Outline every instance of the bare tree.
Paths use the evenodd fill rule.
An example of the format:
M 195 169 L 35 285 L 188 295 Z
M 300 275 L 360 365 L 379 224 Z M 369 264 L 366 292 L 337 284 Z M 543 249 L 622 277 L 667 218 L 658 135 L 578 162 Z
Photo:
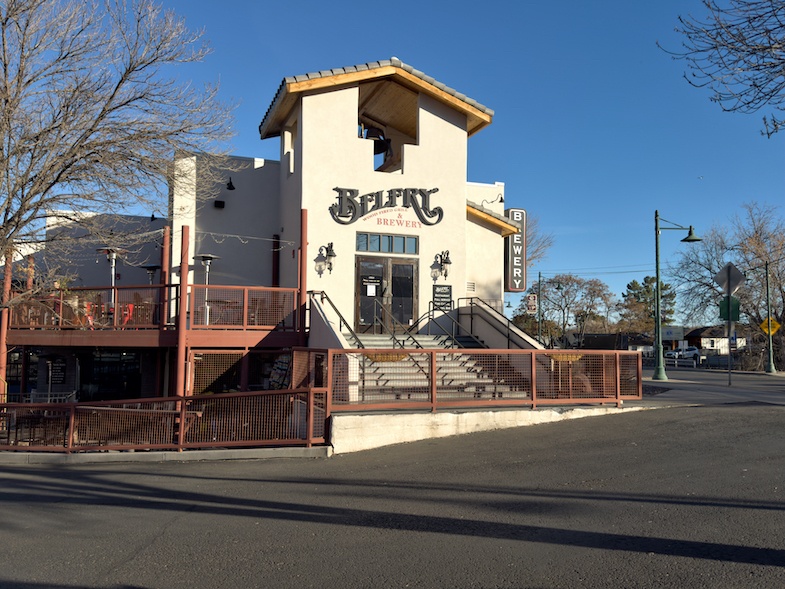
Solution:
M 616 305 L 616 301 L 607 284 L 598 279 L 586 279 L 583 285 L 583 294 L 579 303 L 579 309 L 575 312 L 576 322 L 580 328 L 581 342 L 586 333 L 596 332 L 603 333 L 608 333 L 610 329 L 611 314 Z
M 762 330 L 758 327 L 766 317 L 766 266 L 769 270 L 770 304 L 773 318 L 780 324 L 785 324 L 785 222 L 775 206 L 751 203 L 743 205 L 743 212 L 733 217 L 729 227 L 714 227 L 703 237 L 703 241 L 681 252 L 677 263 L 673 269 L 682 309 L 692 321 L 711 324 L 718 323 L 718 304 L 724 295 L 712 278 L 728 263 L 732 262 L 746 277 L 746 282 L 735 295 L 741 301 L 740 310 L 744 321 L 749 322 L 754 335 L 762 336 Z M 774 335 L 775 350 L 781 367 L 784 341 L 782 329 Z
M 722 294 L 713 278 L 727 262 L 729 253 L 733 250 L 734 237 L 730 235 L 728 229 L 720 226 L 714 226 L 701 235 L 701 241 L 679 250 L 678 261 L 667 269 L 678 292 L 680 314 L 688 323 L 699 324 L 714 324 L 717 320 L 717 305 Z
M 102 228 L 89 224 L 96 219 L 85 212 L 121 213 L 145 211 L 166 214 L 169 183 L 175 182 L 173 160 L 180 153 L 215 153 L 215 173 L 224 160 L 222 146 L 232 133 L 231 107 L 217 100 L 217 87 L 209 86 L 201 90 L 170 78 L 175 65 L 200 61 L 210 50 L 201 42 L 201 33 L 188 31 L 183 20 L 149 0 L 5 0 L 0 3 L 0 253 L 28 248 L 44 242 L 47 219 L 85 226 L 93 234 Z
M 709 89 L 712 93 L 711 100 L 719 104 L 722 109 L 730 112 L 755 113 L 768 106 L 773 111 L 763 117 L 764 133 L 769 137 L 780 130 L 783 124 L 782 112 L 785 108 L 785 78 L 781 75 L 785 67 L 785 53 L 782 49 L 785 42 L 785 3 L 781 0 L 728 0 L 722 4 L 716 0 L 701 0 L 707 12 L 704 18 L 679 17 L 679 25 L 675 30 L 683 35 L 683 50 L 669 53 L 686 61 L 692 74 L 684 76 L 692 86 Z
M 606 284 L 597 279 L 585 279 L 569 274 L 560 274 L 531 286 L 529 293 L 538 294 L 538 314 L 534 316 L 527 316 L 526 301 L 522 300 L 513 317 L 516 324 L 529 331 L 541 326 L 546 333 L 544 339 L 553 344 L 555 338 L 566 340 L 568 326 L 579 326 L 583 333 L 589 321 L 607 325 L 607 315 L 614 306 L 610 290 Z
M 528 215 L 526 225 L 526 256 L 527 267 L 531 268 L 533 264 L 545 258 L 554 241 L 554 235 L 543 232 L 537 217 Z

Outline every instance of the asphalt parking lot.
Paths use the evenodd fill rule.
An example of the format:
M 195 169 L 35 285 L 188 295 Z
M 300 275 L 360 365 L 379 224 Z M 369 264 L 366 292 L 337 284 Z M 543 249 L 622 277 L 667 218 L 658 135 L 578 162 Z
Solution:
M 684 402 L 690 380 L 680 373 L 670 389 L 643 401 L 661 398 L 671 407 L 405 444 L 324 459 L 285 459 L 240 461 L 4 466 L 0 478 L 0 541 L 3 547 L 0 588 L 326 587 L 785 587 L 785 407 L 755 397 L 778 394 L 785 380 L 731 400 L 693 406 Z

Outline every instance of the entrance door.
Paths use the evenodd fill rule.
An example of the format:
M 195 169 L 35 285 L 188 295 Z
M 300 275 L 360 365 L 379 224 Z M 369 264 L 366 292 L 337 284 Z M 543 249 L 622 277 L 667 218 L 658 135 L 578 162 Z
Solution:
M 358 256 L 356 266 L 356 300 L 355 329 L 360 333 L 382 333 L 386 331 L 399 331 L 409 327 L 412 321 L 417 318 L 418 260 L 399 258 L 369 257 Z

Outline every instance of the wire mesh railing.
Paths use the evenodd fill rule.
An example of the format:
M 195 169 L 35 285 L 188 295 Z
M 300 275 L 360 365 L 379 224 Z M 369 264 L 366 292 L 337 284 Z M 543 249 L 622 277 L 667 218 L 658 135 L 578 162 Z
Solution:
M 91 403 L 28 403 L 0 404 L 0 450 L 67 452 L 121 450 L 180 450 L 190 448 L 208 448 L 310 445 L 325 443 L 327 398 L 325 389 L 299 389 L 301 390 L 260 391 L 187 397 L 174 397 Z
M 564 350 L 373 350 L 331 350 L 328 357 L 330 378 L 331 410 L 430 408 L 434 410 L 456 406 L 518 405 L 534 407 L 547 404 L 564 404 L 613 403 L 620 407 L 624 399 L 640 399 L 642 395 L 642 366 L 638 352 L 610 351 L 579 352 Z
M 54 290 L 42 296 L 24 298 L 11 306 L 10 325 L 11 329 L 81 329 L 86 330 L 109 329 L 157 329 L 167 323 L 165 307 L 167 292 L 167 286 L 129 286 L 109 288 L 77 288 Z M 177 287 L 172 287 L 172 292 L 176 292 Z
M 277 329 L 290 331 L 297 329 L 297 289 L 200 285 L 192 285 L 190 302 L 191 308 L 191 329 L 219 328 L 224 329 Z

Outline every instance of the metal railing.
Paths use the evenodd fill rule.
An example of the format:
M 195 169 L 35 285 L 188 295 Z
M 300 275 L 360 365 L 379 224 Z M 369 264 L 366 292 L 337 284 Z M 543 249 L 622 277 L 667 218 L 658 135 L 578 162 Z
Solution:
M 297 329 L 297 289 L 293 288 L 250 287 L 211 285 L 191 285 L 189 304 L 191 329 L 275 329 L 290 331 Z
M 382 303 L 375 299 L 374 302 L 374 333 L 376 333 L 376 327 L 379 326 L 382 334 L 390 337 L 393 343 L 393 347 L 406 348 L 406 341 L 411 342 L 416 349 L 422 349 L 423 347 L 409 331 L 409 328 L 396 319 L 393 313 Z M 402 340 L 397 336 L 402 335 Z
M 343 333 L 348 333 L 356 347 L 363 348 L 364 346 L 360 339 L 352 328 L 348 321 L 343 316 L 329 297 L 324 291 L 309 291 L 310 298 L 318 296 L 320 300 L 320 303 L 327 303 L 338 318 L 339 324 L 339 331 Z
M 642 395 L 642 367 L 640 354 L 636 352 L 614 351 L 579 352 L 568 350 L 511 350 L 463 349 L 459 351 L 441 350 L 366 350 L 330 350 L 328 356 L 329 392 L 332 411 L 368 409 L 407 409 L 426 408 L 433 411 L 455 407 L 493 405 L 514 405 L 535 407 L 546 404 L 576 404 L 611 403 L 620 406 L 624 399 L 640 399 Z
M 58 330 L 71 329 L 93 330 L 114 329 L 172 329 L 176 324 L 179 285 L 154 286 L 129 286 L 109 288 L 79 288 L 55 290 L 45 296 L 25 298 L 13 304 L 11 308 L 10 328 Z M 293 331 L 297 329 L 297 289 L 285 288 L 191 285 L 189 289 L 188 309 L 191 329 L 253 329 Z
M 157 450 L 326 444 L 328 419 L 332 412 L 367 410 L 442 410 L 493 407 L 537 407 L 543 405 L 610 404 L 621 406 L 623 401 L 642 398 L 642 366 L 640 353 L 620 351 L 514 350 L 321 350 L 297 349 L 292 370 L 298 388 L 292 389 L 86 403 L 0 403 L 0 451 L 33 451 L 70 452 L 139 449 Z M 326 371 L 315 368 L 326 357 Z
M 167 304 L 176 312 L 177 286 L 156 286 L 134 286 L 107 288 L 75 288 L 55 290 L 46 295 L 24 298 L 12 305 L 10 309 L 10 329 L 83 329 L 88 330 L 111 329 L 158 329 L 168 324 L 166 314 Z M 166 300 L 167 293 L 172 293 L 171 301 Z
M 458 308 L 468 308 L 470 316 L 470 327 L 469 331 L 473 334 L 474 330 L 475 308 L 480 308 L 493 316 L 504 325 L 504 332 L 500 329 L 498 323 L 488 321 L 484 320 L 486 324 L 492 327 L 499 333 L 506 337 L 507 345 L 508 350 L 511 346 L 511 335 L 516 332 L 519 328 L 495 306 L 479 297 L 458 298 Z M 460 305 L 463 300 L 465 305 Z
M 427 316 L 429 320 L 426 326 L 426 332 L 430 335 L 434 326 L 439 328 L 443 335 L 450 337 L 453 343 L 453 347 L 467 347 L 457 338 L 462 337 L 467 338 L 475 343 L 477 348 L 485 348 L 484 343 L 480 340 L 470 331 L 464 329 L 459 322 L 448 312 L 430 302 L 428 313 L 422 317 Z M 447 320 L 452 329 L 449 333 L 439 321 Z M 436 319 L 436 310 L 441 312 L 438 322 Z M 416 324 L 419 324 L 420 320 L 419 318 Z
M 70 452 L 138 449 L 153 450 L 180 450 L 190 448 L 282 446 L 323 444 L 325 440 L 326 416 L 326 391 L 317 389 L 296 389 L 279 391 L 268 391 L 86 403 L 50 403 L 0 404 L 0 451 L 31 451 Z

